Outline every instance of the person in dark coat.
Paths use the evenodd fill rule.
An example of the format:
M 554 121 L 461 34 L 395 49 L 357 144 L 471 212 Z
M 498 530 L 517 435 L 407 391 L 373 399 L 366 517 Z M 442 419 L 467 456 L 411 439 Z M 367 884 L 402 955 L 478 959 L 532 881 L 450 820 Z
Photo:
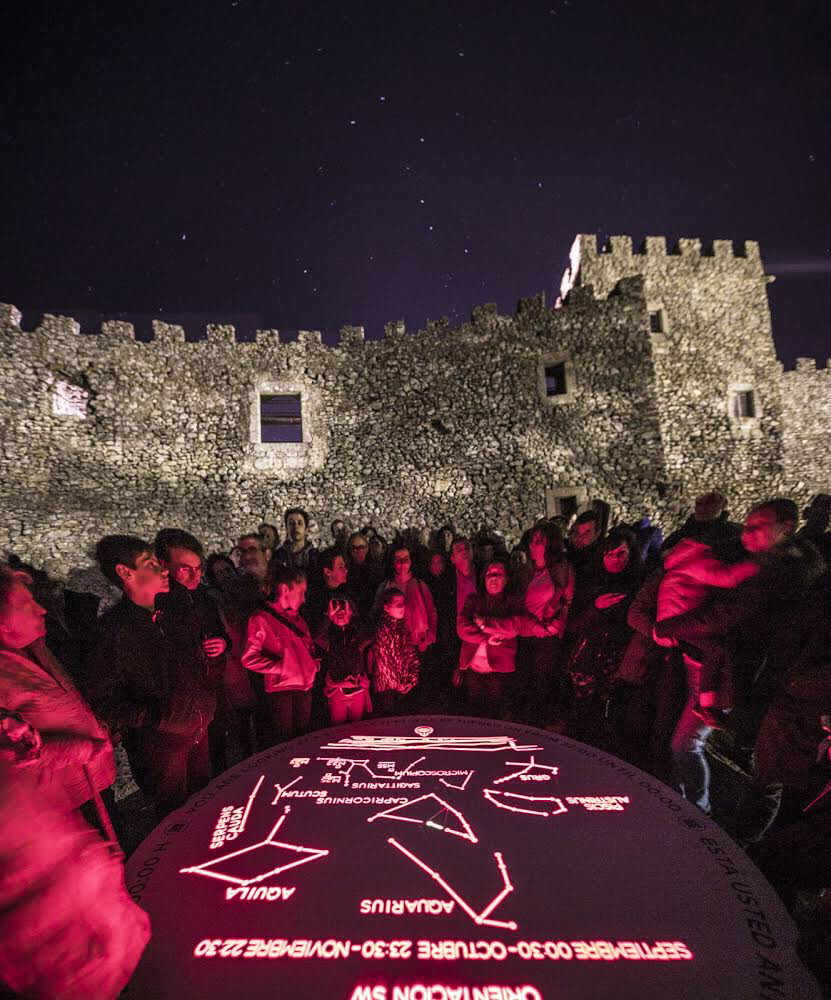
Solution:
M 348 537 L 346 548 L 347 581 L 346 588 L 356 607 L 361 620 L 367 620 L 378 587 L 382 578 L 382 573 L 368 560 L 369 548 L 369 539 L 360 532 L 352 532 Z
M 422 710 L 441 714 L 448 709 L 452 688 L 451 683 L 453 672 L 458 662 L 458 641 L 456 629 L 457 610 L 456 605 L 456 572 L 447 555 L 436 549 L 431 554 L 427 571 L 424 580 L 431 593 L 437 616 L 437 640 L 427 651 L 423 658 L 420 685 Z
M 685 682 L 683 666 L 678 648 L 664 648 L 656 643 L 653 636 L 657 612 L 657 600 L 663 569 L 659 568 L 648 575 L 630 603 L 627 615 L 627 622 L 632 631 L 621 661 L 612 679 L 613 714 L 623 720 L 621 731 L 622 741 L 621 754 L 627 759 L 664 780 L 669 780 L 670 771 L 669 742 L 681 712 L 685 697 Z
M 727 520 L 726 499 L 721 493 L 714 491 L 698 497 L 695 501 L 693 512 L 682 525 L 668 536 L 663 543 L 660 551 L 668 551 L 683 539 L 689 538 L 710 545 L 737 540 L 740 533 L 739 526 Z
M 216 709 L 216 699 L 207 675 L 198 620 L 177 610 L 156 610 L 156 596 L 169 590 L 168 572 L 158 562 L 150 544 L 133 536 L 107 536 L 99 542 L 95 554 L 104 575 L 123 590 L 123 599 L 100 618 L 85 674 L 84 690 L 94 710 L 124 742 L 133 775 L 141 790 L 153 800 L 159 820 L 186 801 L 189 795 L 203 788 L 211 778 L 207 731 Z
M 570 729 L 579 738 L 594 741 L 599 738 L 611 690 L 611 683 L 621 661 L 632 631 L 627 621 L 627 613 L 641 580 L 641 562 L 635 535 L 627 528 L 620 527 L 611 530 L 601 544 L 599 564 L 594 573 L 594 585 L 589 600 L 570 622 L 571 637 L 565 670 L 571 684 Z
M 825 760 L 818 760 L 817 748 L 827 736 L 823 723 L 831 703 L 831 577 L 827 573 L 816 585 L 805 591 L 780 635 L 775 636 L 769 651 L 770 673 L 768 684 L 773 691 L 759 727 L 753 753 L 752 783 L 735 813 L 731 831 L 741 843 L 753 843 L 761 839 L 784 808 L 786 822 L 799 816 L 802 807 L 816 795 L 829 778 Z
M 458 617 L 457 627 L 461 648 L 458 670 L 463 679 L 468 710 L 471 714 L 493 718 L 503 718 L 506 706 L 506 683 L 516 668 L 517 639 L 530 623 L 521 598 L 507 595 L 508 572 L 506 562 L 496 559 L 485 565 L 481 589 L 469 597 Z
M 724 637 L 734 665 L 737 716 L 731 723 L 739 741 L 752 745 L 760 719 L 769 701 L 773 674 L 762 671 L 773 641 L 786 630 L 802 600 L 807 588 L 825 569 L 818 552 L 809 543 L 793 539 L 798 518 L 796 505 L 790 500 L 777 498 L 758 505 L 748 513 L 741 535 L 742 548 L 761 562 L 760 572 L 732 591 L 715 591 L 711 600 L 695 610 L 655 623 L 655 638 L 668 644 L 686 643 L 695 648 L 696 641 Z M 686 651 L 683 656 L 687 671 L 688 699 L 672 739 L 676 783 L 685 795 L 705 811 L 709 811 L 709 769 L 703 751 L 712 729 L 695 716 L 693 709 L 698 696 L 700 665 Z
M 318 649 L 322 654 L 321 666 L 324 677 L 323 691 L 326 697 L 331 725 L 337 725 L 360 720 L 373 710 L 369 690 L 367 647 L 371 639 L 363 632 L 351 601 L 341 596 L 336 596 L 329 599 L 326 617 L 320 622 L 314 639 Z
M 308 538 L 309 514 L 301 508 L 288 508 L 284 514 L 284 520 L 286 536 L 285 541 L 273 553 L 274 563 L 302 571 L 308 579 L 313 577 L 317 568 L 319 552 Z
M 567 553 L 574 571 L 574 588 L 573 609 L 575 613 L 590 604 L 595 583 L 595 574 L 598 568 L 602 534 L 599 514 L 594 510 L 586 510 L 578 515 L 571 527 L 568 540 Z
M 208 680 L 217 697 L 217 711 L 208 729 L 209 749 L 213 774 L 217 775 L 227 768 L 227 732 L 232 723 L 232 711 L 224 696 L 224 684 L 230 640 L 222 618 L 217 600 L 202 580 L 204 565 L 204 550 L 200 541 L 190 533 L 180 529 L 170 528 L 159 530 L 154 541 L 154 548 L 160 563 L 168 572 L 170 588 L 168 594 L 159 594 L 156 604 L 158 609 L 171 610 L 197 621 Z

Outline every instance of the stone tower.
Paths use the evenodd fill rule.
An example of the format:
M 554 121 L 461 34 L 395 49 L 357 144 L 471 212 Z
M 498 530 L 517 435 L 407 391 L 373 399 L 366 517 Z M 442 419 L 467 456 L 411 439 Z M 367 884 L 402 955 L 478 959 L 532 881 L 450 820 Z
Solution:
M 738 254 L 729 240 L 718 240 L 704 253 L 699 239 L 682 238 L 670 253 L 664 237 L 649 236 L 637 253 L 629 236 L 613 236 L 599 252 L 595 235 L 577 235 L 570 252 L 570 265 L 562 279 L 561 294 L 566 300 L 573 287 L 592 288 L 594 295 L 603 300 L 621 279 L 641 275 L 647 304 L 661 436 L 671 492 L 688 497 L 715 487 L 726 492 L 736 511 L 759 492 L 753 481 L 763 474 L 767 490 L 777 488 L 783 466 L 781 365 L 776 358 L 766 288 L 773 279 L 765 274 L 757 242 L 747 241 Z

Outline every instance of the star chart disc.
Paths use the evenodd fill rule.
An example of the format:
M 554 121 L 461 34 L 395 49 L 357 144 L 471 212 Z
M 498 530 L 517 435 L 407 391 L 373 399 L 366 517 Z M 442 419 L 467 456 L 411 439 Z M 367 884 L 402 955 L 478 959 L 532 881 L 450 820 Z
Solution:
M 820 993 L 795 954 L 795 928 L 771 887 L 723 831 L 661 783 L 623 761 L 570 739 L 522 726 L 478 719 L 417 716 L 365 722 L 320 731 L 263 752 L 225 773 L 163 822 L 127 862 L 127 890 L 150 914 L 154 933 L 130 986 L 131 998 L 328 998 L 339 1000 L 632 1000 L 645 998 L 816 998 Z

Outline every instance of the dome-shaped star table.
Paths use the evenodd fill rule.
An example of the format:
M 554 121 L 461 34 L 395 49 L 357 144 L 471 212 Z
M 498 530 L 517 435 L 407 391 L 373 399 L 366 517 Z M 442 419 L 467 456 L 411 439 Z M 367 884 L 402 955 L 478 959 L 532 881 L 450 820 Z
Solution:
M 131 998 L 225 1000 L 284 997 L 347 1000 L 536 1000 L 807 998 L 820 996 L 794 952 L 795 928 L 769 884 L 720 829 L 659 782 L 618 759 L 565 738 L 522 726 L 454 717 L 405 717 L 326 729 L 259 754 L 227 772 L 162 823 L 127 862 L 127 889 L 152 917 L 153 936 L 129 989 Z

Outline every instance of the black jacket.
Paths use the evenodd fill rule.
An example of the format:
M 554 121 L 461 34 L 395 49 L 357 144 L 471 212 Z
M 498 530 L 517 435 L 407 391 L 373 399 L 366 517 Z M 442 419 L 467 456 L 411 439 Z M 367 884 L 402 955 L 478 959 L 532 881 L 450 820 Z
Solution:
M 85 672 L 83 691 L 96 712 L 115 732 L 126 734 L 133 730 L 152 729 L 183 735 L 200 733 L 211 722 L 216 706 L 215 697 L 210 689 L 201 648 L 201 629 L 195 616 L 169 610 L 151 612 L 134 604 L 125 595 L 120 602 L 104 614 L 98 623 Z

